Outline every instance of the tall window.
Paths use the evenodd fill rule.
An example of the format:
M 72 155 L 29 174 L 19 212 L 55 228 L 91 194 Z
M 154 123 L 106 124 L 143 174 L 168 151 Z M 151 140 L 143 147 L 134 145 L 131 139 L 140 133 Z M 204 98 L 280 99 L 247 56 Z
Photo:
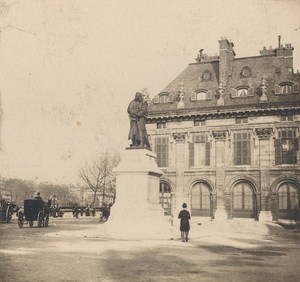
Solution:
M 246 183 L 240 183 L 234 188 L 233 195 L 233 208 L 237 210 L 247 210 L 252 211 L 253 209 L 253 193 L 251 187 Z
M 236 118 L 236 124 L 248 123 L 248 118 L 246 117 L 242 118 Z
M 155 147 L 155 151 L 157 155 L 157 165 L 160 167 L 167 167 L 168 165 L 169 151 L 168 153 L 169 147 L 169 138 L 167 137 L 163 137 L 163 136 L 161 137 L 156 137 Z
M 159 193 L 159 201 L 161 205 L 164 209 L 167 214 L 170 214 L 171 212 L 171 190 L 170 186 L 166 183 L 164 182 L 160 182 Z
M 293 115 L 290 115 L 286 116 L 282 116 L 280 117 L 280 121 L 293 121 Z
M 192 189 L 191 200 L 191 208 L 192 212 L 194 215 L 198 215 L 209 216 L 210 214 L 210 193 L 208 185 L 200 182 L 195 184 Z
M 234 139 L 233 143 L 234 147 L 234 165 L 250 165 L 251 163 L 251 133 L 249 132 L 242 132 L 238 133 L 234 133 Z
M 233 190 L 232 199 L 233 212 L 232 216 L 234 217 L 245 218 L 255 218 L 255 205 L 254 203 L 255 199 L 253 191 L 251 187 L 248 183 L 244 182 L 241 182 L 236 185 Z
M 194 126 L 205 126 L 205 120 L 194 120 Z
M 166 128 L 166 122 L 161 122 L 157 123 L 157 129 L 161 129 Z
M 189 165 L 192 166 L 209 166 L 210 164 L 210 141 L 209 143 L 207 139 L 208 139 L 206 134 L 200 134 L 192 136 L 194 137 L 191 143 L 189 143 Z
M 293 184 L 288 183 L 284 183 L 286 184 L 281 185 L 278 191 L 278 204 L 279 210 L 286 211 L 294 210 L 298 210 L 300 209 L 299 202 L 298 194 L 296 189 Z
M 277 165 L 282 164 L 297 164 L 297 153 L 299 149 L 299 140 L 296 136 L 296 129 L 282 129 L 278 131 L 278 139 L 275 139 L 275 162 Z

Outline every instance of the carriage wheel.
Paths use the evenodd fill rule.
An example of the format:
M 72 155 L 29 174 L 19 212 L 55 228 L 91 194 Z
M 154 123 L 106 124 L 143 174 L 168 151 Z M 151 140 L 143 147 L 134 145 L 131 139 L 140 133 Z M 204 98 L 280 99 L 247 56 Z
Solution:
M 32 227 L 33 227 L 33 221 L 29 221 L 29 226 Z
M 48 227 L 49 223 L 49 215 L 48 213 L 45 217 L 44 222 L 44 227 Z
M 21 212 L 19 212 L 18 217 L 18 224 L 19 228 L 23 228 L 24 219 L 23 218 L 23 213 Z
M 38 214 L 38 219 L 37 217 L 38 225 L 39 228 L 44 226 L 44 222 L 43 221 L 44 215 L 43 211 L 40 211 Z

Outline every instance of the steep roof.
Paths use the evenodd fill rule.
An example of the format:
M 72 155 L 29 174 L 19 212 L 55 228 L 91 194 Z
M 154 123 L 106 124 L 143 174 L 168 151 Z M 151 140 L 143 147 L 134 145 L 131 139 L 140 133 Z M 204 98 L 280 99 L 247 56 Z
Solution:
M 226 111 L 226 109 L 242 108 L 254 108 L 261 103 L 260 99 L 262 78 L 265 77 L 267 82 L 267 88 L 266 93 L 268 102 L 264 102 L 265 106 L 270 106 L 288 104 L 300 107 L 300 99 L 299 86 L 300 78 L 299 74 L 294 74 L 292 68 L 292 58 L 289 56 L 278 56 L 275 51 L 259 56 L 240 58 L 234 58 L 229 72 L 227 83 L 224 94 L 224 106 L 217 106 L 217 90 L 219 85 L 220 61 L 218 57 L 213 59 L 190 64 L 149 103 L 149 116 L 154 116 L 159 113 L 161 115 L 165 113 L 166 115 L 170 112 L 176 113 L 192 111 L 200 111 L 200 112 L 213 110 Z M 276 94 L 279 85 L 285 83 L 294 86 L 291 94 Z M 252 96 L 242 97 L 237 97 L 232 94 L 241 88 L 252 89 Z M 208 92 L 208 99 L 195 100 L 195 92 Z M 184 108 L 178 109 L 179 96 L 180 92 L 184 92 Z M 168 102 L 163 103 L 159 103 L 159 96 L 168 95 Z

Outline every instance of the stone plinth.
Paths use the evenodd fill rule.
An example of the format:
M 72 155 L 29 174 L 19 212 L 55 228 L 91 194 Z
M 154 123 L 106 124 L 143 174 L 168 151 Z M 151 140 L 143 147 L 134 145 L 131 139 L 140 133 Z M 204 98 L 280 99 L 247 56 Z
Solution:
M 169 238 L 171 224 L 166 216 L 164 216 L 164 211 L 159 202 L 159 179 L 162 174 L 156 163 L 156 155 L 152 152 L 146 149 L 126 149 L 120 163 L 114 170 L 116 177 L 116 201 L 111 210 L 111 214 L 108 221 L 104 225 L 105 230 L 108 235 L 115 238 L 165 238 Z
M 259 221 L 266 222 L 272 222 L 272 215 L 271 211 L 261 211 L 259 215 Z

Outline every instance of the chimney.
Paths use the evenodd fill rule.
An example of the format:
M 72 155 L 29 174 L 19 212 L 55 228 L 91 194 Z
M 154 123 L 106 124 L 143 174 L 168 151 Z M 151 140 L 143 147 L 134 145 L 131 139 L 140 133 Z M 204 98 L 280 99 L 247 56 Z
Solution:
M 228 77 L 232 74 L 234 58 L 235 57 L 235 53 L 233 49 L 234 44 L 227 39 L 222 37 L 219 41 L 219 82 L 223 82 L 223 83 L 226 87 L 227 83 Z
M 284 60 L 285 64 L 288 68 L 293 68 L 293 52 L 294 48 L 290 43 L 283 46 L 283 44 L 281 44 L 281 36 L 278 36 L 278 48 L 276 48 L 276 57 Z

